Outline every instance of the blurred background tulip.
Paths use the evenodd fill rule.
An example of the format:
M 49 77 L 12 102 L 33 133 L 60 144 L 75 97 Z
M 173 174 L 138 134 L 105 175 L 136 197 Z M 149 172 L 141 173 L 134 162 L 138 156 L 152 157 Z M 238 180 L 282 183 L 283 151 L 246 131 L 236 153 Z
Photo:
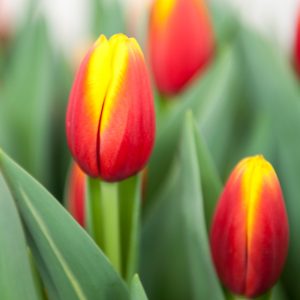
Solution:
M 153 4 L 150 16 L 149 29 L 149 52 L 151 65 L 158 90 L 164 94 L 172 94 L 180 92 L 184 87 L 196 74 L 201 72 L 211 60 L 214 52 L 214 37 L 213 28 L 207 6 L 204 0 L 156 0 Z
M 294 51 L 294 61 L 296 70 L 299 76 L 300 72 L 300 16 L 298 16 L 298 19 L 295 28 L 295 34 Z
M 73 162 L 70 169 L 66 189 L 66 206 L 69 211 L 81 226 L 85 227 L 85 213 L 86 181 L 86 176 L 84 173 L 75 162 Z
M 259 296 L 268 291 L 278 279 L 282 271 L 287 256 L 289 233 L 287 216 L 283 197 L 279 181 L 273 168 L 261 155 L 242 159 L 231 173 L 218 202 L 211 230 L 211 244 L 212 254 L 218 274 L 226 287 L 235 294 L 251 298 Z

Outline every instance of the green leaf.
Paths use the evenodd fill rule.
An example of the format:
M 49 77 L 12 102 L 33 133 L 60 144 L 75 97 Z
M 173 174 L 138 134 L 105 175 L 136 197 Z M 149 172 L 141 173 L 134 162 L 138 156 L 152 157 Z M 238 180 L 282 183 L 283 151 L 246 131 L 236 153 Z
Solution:
M 239 37 L 241 50 L 243 51 L 243 63 L 247 72 L 245 80 L 248 85 L 247 91 L 255 102 L 257 109 L 263 111 L 270 119 L 270 132 L 273 132 L 273 137 L 275 152 L 275 158 L 274 163 L 276 167 L 280 180 L 282 186 L 287 208 L 290 227 L 290 241 L 288 258 L 283 276 L 283 284 L 289 298 L 297 300 L 300 296 L 300 286 L 298 282 L 300 275 L 300 259 L 299 255 L 300 251 L 300 219 L 298 213 L 300 209 L 300 204 L 299 200 L 300 188 L 299 182 L 300 176 L 300 141 L 299 137 L 300 127 L 300 97 L 298 85 L 289 61 L 281 54 L 275 46 L 270 44 L 255 33 L 248 30 L 242 30 Z
M 206 225 L 209 230 L 212 219 L 217 201 L 222 189 L 222 183 L 215 165 L 205 142 L 203 137 L 202 137 L 197 129 L 196 124 L 194 124 L 195 130 L 194 130 L 197 155 L 198 162 L 201 167 L 201 184 L 203 195 L 203 202 L 205 214 Z
M 234 166 L 238 161 L 247 156 L 250 156 L 260 154 L 264 155 L 268 160 L 274 163 L 276 154 L 276 148 L 274 136 L 274 131 L 272 131 L 272 122 L 269 114 L 264 113 L 262 110 L 253 114 L 249 113 L 252 119 L 251 121 L 247 120 L 246 122 L 250 128 L 247 130 L 245 130 L 243 136 L 240 138 L 239 143 L 237 142 L 232 152 L 231 165 Z M 244 125 L 244 130 L 247 125 L 243 122 L 240 126 Z
M 36 260 L 38 269 L 42 276 L 46 288 L 51 299 L 129 299 L 129 293 L 124 283 L 116 273 L 111 265 L 101 251 L 87 234 L 58 202 L 37 182 L 29 175 L 19 167 L 1 151 L 0 154 L 0 168 L 9 186 L 17 205 L 27 230 L 28 238 L 33 255 Z
M 18 213 L 17 208 L 1 173 L 0 171 L 0 243 L 1 247 L 0 254 L 0 260 L 1 264 L 0 273 L 0 289 L 1 299 L 17 300 L 22 299 L 34 300 L 41 299 L 38 291 L 35 286 L 33 275 L 31 270 L 29 257 L 24 234 L 22 227 L 21 220 Z
M 216 42 L 220 48 L 223 44 L 227 44 L 231 42 L 231 41 L 235 36 L 238 31 L 239 27 L 237 17 L 233 10 L 225 3 L 218 1 L 210 1 L 209 3 L 210 9 L 214 30 Z
M 27 25 L 22 31 L 15 45 L 12 55 L 11 64 L 4 82 L 4 95 L 0 102 L 0 116 L 3 120 L 1 125 L 4 126 L 0 138 L 0 145 L 22 165 L 28 171 L 44 183 L 48 185 L 50 180 L 49 176 L 51 149 L 49 142 L 51 141 L 50 134 L 50 127 L 52 123 L 51 115 L 52 111 L 53 77 L 53 59 L 51 47 L 48 38 L 47 29 L 45 24 L 42 20 L 38 20 Z
M 198 159 L 196 136 L 192 114 L 188 113 L 185 118 L 181 141 L 178 155 L 169 174 L 167 184 L 146 216 L 143 228 L 142 241 L 142 249 L 141 274 L 143 282 L 150 299 L 170 299 L 174 300 L 185 299 L 225 299 L 215 273 L 211 258 L 205 221 L 201 183 L 201 166 Z
M 238 70 L 235 60 L 235 49 L 232 47 L 226 47 L 220 51 L 213 64 L 206 74 L 197 81 L 183 94 L 178 96 L 178 98 L 173 100 L 175 102 L 171 108 L 169 113 L 164 117 L 164 122 L 158 126 L 157 138 L 154 150 L 150 160 L 149 171 L 149 179 L 147 187 L 147 196 L 146 205 L 151 204 L 155 194 L 163 187 L 165 179 L 173 161 L 181 127 L 184 119 L 184 114 L 187 109 L 191 109 L 193 112 L 198 125 L 212 154 L 214 161 L 220 171 L 224 170 L 227 164 L 227 159 L 234 135 L 233 133 L 236 127 L 235 120 L 236 108 L 239 98 L 235 95 L 238 91 Z
M 143 287 L 141 283 L 138 275 L 136 274 L 135 274 L 132 279 L 130 293 L 131 291 L 131 300 L 148 300 L 148 299 L 145 292 Z
M 280 282 L 278 282 L 272 289 L 271 296 L 271 300 L 287 300 L 287 298 Z

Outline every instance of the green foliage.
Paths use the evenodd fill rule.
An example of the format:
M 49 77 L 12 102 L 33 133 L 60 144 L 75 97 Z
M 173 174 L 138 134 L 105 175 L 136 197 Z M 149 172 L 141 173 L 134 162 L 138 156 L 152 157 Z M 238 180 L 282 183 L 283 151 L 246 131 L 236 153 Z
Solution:
M 92 0 L 92 10 L 93 14 L 92 19 L 92 30 L 94 37 L 98 37 L 101 33 L 108 36 L 121 32 L 126 33 L 125 18 L 124 13 L 122 9 L 120 0 L 112 0 L 108 1 L 98 0 Z
M 143 288 L 138 275 L 136 273 L 133 278 L 131 284 L 131 292 L 130 290 L 131 296 L 130 300 L 148 300 L 148 299 Z
M 211 260 L 204 213 L 201 174 L 205 174 L 205 166 L 201 165 L 198 158 L 201 153 L 198 148 L 200 143 L 191 113 L 187 113 L 185 117 L 178 157 L 174 162 L 172 170 L 168 175 L 168 180 L 164 190 L 159 195 L 152 209 L 146 216 L 142 236 L 142 251 L 141 273 L 147 292 L 152 299 L 224 299 L 221 288 L 218 282 Z
M 129 299 L 129 292 L 125 285 L 101 251 L 87 234 L 72 218 L 58 202 L 39 184 L 33 178 L 14 163 L 1 150 L 0 155 L 0 169 L 6 181 L 14 201 L 10 203 L 17 206 L 20 216 L 15 213 L 15 218 L 22 218 L 26 229 L 26 236 L 38 269 L 50 299 Z M 13 237 L 19 238 L 18 242 L 24 250 L 25 246 L 20 226 L 16 222 Z M 27 260 L 27 270 L 25 257 L 20 256 L 24 270 L 30 273 Z M 13 275 L 19 272 L 19 265 L 13 264 L 10 271 Z M 6 245 L 7 251 L 14 252 L 14 243 Z M 27 288 L 29 289 L 32 284 L 30 277 L 25 279 L 30 283 Z M 18 278 L 9 282 L 13 284 Z M 7 209 L 4 213 L 8 214 Z
M 49 184 L 49 173 L 46 171 L 49 169 L 50 143 L 51 103 L 51 94 L 53 82 L 53 64 L 51 61 L 51 47 L 47 38 L 46 25 L 40 20 L 36 23 L 30 23 L 24 29 L 22 35 L 15 45 L 14 51 L 11 60 L 11 65 L 6 75 L 4 83 L 3 98 L 0 104 L 0 111 L 2 122 L 2 126 L 4 136 L 0 136 L 1 145 L 10 153 L 14 156 L 16 160 L 28 170 L 36 177 L 40 178 L 45 184 Z
M 24 232 L 17 209 L 11 194 L 1 173 L 0 174 L 0 224 L 0 242 L 1 246 L 0 257 L 1 264 L 0 281 L 1 298 L 15 300 L 13 299 L 35 300 L 40 299 L 38 292 L 35 287 L 26 244 Z M 14 284 L 18 278 L 18 285 Z
M 156 198 L 152 197 L 160 190 L 160 186 L 163 184 L 175 154 L 174 150 L 178 141 L 180 129 L 183 120 L 184 114 L 187 109 L 192 109 L 201 130 L 206 139 L 207 144 L 219 169 L 224 170 L 226 167 L 228 152 L 232 138 L 232 130 L 234 127 L 234 119 L 236 104 L 238 98 L 234 96 L 237 91 L 236 83 L 237 75 L 237 69 L 234 54 L 234 49 L 231 47 L 225 47 L 220 53 L 213 65 L 201 79 L 197 81 L 182 95 L 181 99 L 175 99 L 172 101 L 177 101 L 163 117 L 163 120 L 159 119 L 159 124 L 156 143 L 154 151 L 150 161 L 149 170 L 149 184 L 147 188 L 147 205 Z

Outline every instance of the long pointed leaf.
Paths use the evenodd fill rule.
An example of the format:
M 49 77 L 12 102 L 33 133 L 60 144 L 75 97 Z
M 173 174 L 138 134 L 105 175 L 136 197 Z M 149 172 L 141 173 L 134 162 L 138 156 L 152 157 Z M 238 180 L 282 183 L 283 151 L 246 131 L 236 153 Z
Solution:
M 19 300 L 19 299 L 30 300 L 34 300 L 41 299 L 38 291 L 35 286 L 33 276 L 30 265 L 29 257 L 24 234 L 22 227 L 21 220 L 18 214 L 16 206 L 7 186 L 0 171 L 0 243 L 1 247 L 0 254 L 0 299 Z
M 0 168 L 3 173 L 12 193 L 25 224 L 30 237 L 34 257 L 37 257 L 37 265 L 42 275 L 50 276 L 44 282 L 47 289 L 56 289 L 57 299 L 117 299 L 129 299 L 129 293 L 124 283 L 116 273 L 106 258 L 101 251 L 87 234 L 58 202 L 39 184 L 29 175 L 19 167 L 1 151 L 0 154 Z
M 130 300 L 148 300 L 148 299 L 141 283 L 138 275 L 136 273 L 132 279 L 131 286 L 131 296 Z
M 174 300 L 189 299 L 224 299 L 221 288 L 218 282 L 211 259 L 204 214 L 201 184 L 201 165 L 199 165 L 195 135 L 194 122 L 190 112 L 185 119 L 178 157 L 174 164 L 166 187 L 153 207 L 146 216 L 142 238 L 142 277 L 145 287 L 150 299 L 170 299 Z

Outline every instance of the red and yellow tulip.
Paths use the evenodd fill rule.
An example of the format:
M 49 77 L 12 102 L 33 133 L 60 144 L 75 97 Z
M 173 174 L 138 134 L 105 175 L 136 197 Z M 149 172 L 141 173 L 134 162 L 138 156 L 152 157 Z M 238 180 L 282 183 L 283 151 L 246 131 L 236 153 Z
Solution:
M 211 250 L 217 272 L 224 285 L 234 293 L 250 297 L 258 296 L 265 292 L 272 287 L 280 275 L 287 255 L 289 234 L 288 223 L 284 201 L 279 181 L 273 168 L 261 155 L 243 159 L 235 168 L 231 174 L 218 203 L 211 229 Z
M 150 18 L 149 33 L 149 51 L 151 64 L 157 86 L 160 91 L 165 94 L 174 94 L 182 90 L 191 79 L 198 73 L 202 71 L 210 61 L 213 55 L 214 49 L 214 34 L 207 7 L 204 0 L 156 0 L 153 5 Z
M 81 226 L 85 227 L 85 199 L 86 187 L 85 178 L 86 176 L 76 163 L 73 162 L 71 168 L 67 185 L 66 204 L 68 210 Z
M 68 144 L 74 158 L 83 170 L 90 176 L 99 177 L 107 181 L 118 181 L 133 175 L 143 168 L 147 161 L 153 148 L 155 132 L 155 119 L 153 98 L 143 54 L 135 39 L 129 38 L 122 34 L 116 34 L 108 40 L 102 34 L 85 56 L 77 73 L 71 92 L 67 111 L 66 126 Z

